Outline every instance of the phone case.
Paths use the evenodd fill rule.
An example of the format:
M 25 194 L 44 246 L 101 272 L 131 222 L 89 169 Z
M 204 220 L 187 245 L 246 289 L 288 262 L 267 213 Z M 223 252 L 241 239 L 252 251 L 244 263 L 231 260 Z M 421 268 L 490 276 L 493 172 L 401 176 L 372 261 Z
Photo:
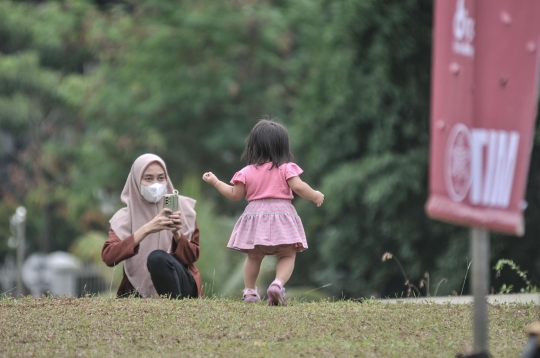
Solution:
M 173 190 L 173 194 L 165 194 L 164 197 L 164 208 L 166 208 L 171 209 L 173 213 L 174 212 L 178 211 L 178 192 L 177 190 Z M 170 213 L 166 212 L 164 216 L 169 217 Z

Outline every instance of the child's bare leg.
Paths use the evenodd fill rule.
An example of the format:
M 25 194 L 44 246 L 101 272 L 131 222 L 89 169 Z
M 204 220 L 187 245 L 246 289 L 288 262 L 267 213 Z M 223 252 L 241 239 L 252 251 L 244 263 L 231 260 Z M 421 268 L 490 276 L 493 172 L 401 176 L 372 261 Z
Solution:
M 279 247 L 276 252 L 276 256 L 278 261 L 276 268 L 276 278 L 284 285 L 290 278 L 294 269 L 295 260 L 296 254 L 296 250 L 294 245 L 290 245 L 285 247 Z
M 254 289 L 255 287 L 256 280 L 258 276 L 263 258 L 265 257 L 265 253 L 257 247 L 251 250 L 248 250 L 247 257 L 244 266 L 244 278 L 245 288 L 250 288 Z

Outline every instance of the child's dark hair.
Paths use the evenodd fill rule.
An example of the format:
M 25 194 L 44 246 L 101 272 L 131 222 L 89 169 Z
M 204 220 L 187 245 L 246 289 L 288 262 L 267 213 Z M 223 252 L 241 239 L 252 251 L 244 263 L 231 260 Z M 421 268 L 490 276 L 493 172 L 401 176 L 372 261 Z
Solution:
M 294 157 L 290 149 L 288 133 L 284 126 L 271 120 L 262 119 L 256 124 L 252 130 L 248 138 L 247 144 L 242 157 L 246 157 L 248 166 L 252 164 L 259 165 L 269 162 L 273 162 L 271 168 L 279 167 L 281 164 L 294 161 Z

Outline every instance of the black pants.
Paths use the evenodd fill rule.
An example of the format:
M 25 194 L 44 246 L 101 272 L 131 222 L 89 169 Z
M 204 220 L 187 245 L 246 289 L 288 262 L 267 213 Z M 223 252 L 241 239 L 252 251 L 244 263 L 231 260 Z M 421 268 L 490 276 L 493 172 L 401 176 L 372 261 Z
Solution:
M 194 298 L 198 296 L 198 292 L 196 284 L 192 274 L 188 271 L 186 267 L 177 261 L 173 256 L 162 250 L 155 250 L 148 255 L 147 265 L 154 287 L 159 295 L 166 295 L 172 298 L 182 299 L 190 297 Z

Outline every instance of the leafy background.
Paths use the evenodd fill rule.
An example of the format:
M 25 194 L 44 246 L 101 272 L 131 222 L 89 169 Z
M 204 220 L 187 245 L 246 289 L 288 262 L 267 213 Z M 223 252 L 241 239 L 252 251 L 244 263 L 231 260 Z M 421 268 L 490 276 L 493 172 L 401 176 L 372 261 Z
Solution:
M 427 192 L 430 63 L 431 57 L 432 0 L 296 0 L 252 1 L 92 0 L 4 1 L 0 3 L 0 262 L 14 253 L 8 246 L 10 216 L 19 204 L 28 208 L 28 252 L 69 250 L 85 260 L 99 261 L 101 243 L 106 237 L 110 217 L 120 207 L 119 196 L 134 158 L 148 151 L 164 157 L 172 179 L 182 194 L 197 198 L 198 221 L 201 228 L 202 255 L 199 264 L 207 290 L 219 294 L 237 294 L 242 285 L 241 268 L 243 256 L 226 249 L 228 237 L 246 202 L 230 203 L 199 179 L 204 171 L 211 170 L 226 181 L 244 165 L 240 158 L 249 131 L 259 118 L 271 117 L 288 126 L 297 163 L 306 171 L 302 178 L 327 195 L 323 208 L 299 198 L 294 201 L 306 228 L 310 249 L 299 255 L 290 286 L 306 291 L 326 285 L 321 294 L 346 297 L 402 295 L 406 288 L 397 265 L 380 260 L 385 251 L 399 258 L 411 281 L 417 285 L 427 271 L 434 283 L 445 277 L 449 281 L 439 287 L 438 294 L 460 293 L 469 263 L 468 230 L 427 219 L 424 210 Z M 539 137 L 536 133 L 527 192 L 526 233 L 522 239 L 492 234 L 491 267 L 501 257 L 515 261 L 535 284 L 540 279 L 539 243 L 540 183 Z M 513 284 L 517 290 L 525 285 L 517 275 L 507 271 L 498 279 L 493 270 L 491 284 L 496 292 L 504 284 Z M 263 284 L 272 277 L 272 261 L 267 263 L 260 278 Z

